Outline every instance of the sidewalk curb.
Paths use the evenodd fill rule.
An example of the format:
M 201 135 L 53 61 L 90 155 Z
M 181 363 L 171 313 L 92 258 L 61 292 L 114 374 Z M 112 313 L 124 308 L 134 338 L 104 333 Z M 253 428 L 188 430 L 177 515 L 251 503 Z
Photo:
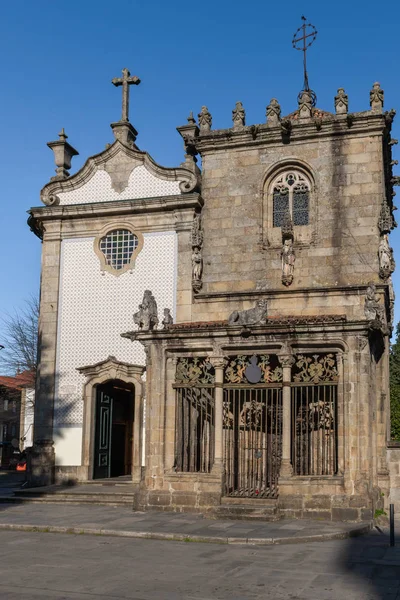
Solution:
M 122 537 L 184 542 L 244 545 L 275 545 L 294 544 L 329 541 L 330 540 L 337 540 L 364 535 L 372 529 L 373 523 L 366 524 L 347 531 L 342 531 L 331 533 L 297 537 L 265 538 L 246 538 L 192 535 L 175 533 L 163 533 L 90 528 L 51 526 L 20 524 L 12 524 L 0 523 L 0 530 L 8 530 L 29 532 L 52 533 Z

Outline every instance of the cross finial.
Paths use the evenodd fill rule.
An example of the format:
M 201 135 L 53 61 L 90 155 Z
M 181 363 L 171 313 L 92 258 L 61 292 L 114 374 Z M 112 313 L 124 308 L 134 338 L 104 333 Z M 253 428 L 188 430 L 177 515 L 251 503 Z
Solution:
M 301 19 L 303 23 L 297 30 L 292 41 L 293 48 L 303 52 L 304 83 L 304 87 L 302 91 L 311 92 L 313 97 L 313 105 L 315 105 L 315 101 L 316 99 L 315 94 L 309 87 L 306 57 L 307 59 L 307 50 L 315 40 L 317 35 L 317 30 L 311 23 L 307 23 L 306 17 L 302 14 Z M 298 34 L 302 33 L 302 35 Z
M 121 121 L 129 122 L 129 85 L 140 85 L 140 79 L 136 76 L 131 77 L 130 73 L 128 69 L 124 68 L 122 71 L 123 77 L 121 78 L 116 78 L 112 79 L 112 83 L 117 87 L 122 85 L 122 116 Z

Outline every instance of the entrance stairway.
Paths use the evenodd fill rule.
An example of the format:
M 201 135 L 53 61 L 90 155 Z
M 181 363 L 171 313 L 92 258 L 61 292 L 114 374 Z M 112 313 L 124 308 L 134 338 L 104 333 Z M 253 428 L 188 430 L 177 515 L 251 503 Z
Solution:
M 264 499 L 240 497 L 223 497 L 221 501 L 221 505 L 217 507 L 213 510 L 213 514 L 220 519 L 241 519 L 267 521 L 275 521 L 280 519 L 277 507 L 277 499 Z
M 117 506 L 123 505 L 133 507 L 136 495 L 138 490 L 138 486 L 133 484 L 129 477 L 120 477 L 115 479 L 96 480 L 79 483 L 75 485 L 56 485 L 43 487 L 29 488 L 15 490 L 13 495 L 0 497 L 0 503 L 25 503 L 29 502 L 52 503 L 91 504 Z

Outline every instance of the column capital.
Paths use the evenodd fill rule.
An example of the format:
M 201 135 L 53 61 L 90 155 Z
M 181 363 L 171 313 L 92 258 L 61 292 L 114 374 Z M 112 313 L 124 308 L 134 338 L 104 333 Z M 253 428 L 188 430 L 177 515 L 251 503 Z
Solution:
M 222 356 L 211 356 L 210 359 L 211 364 L 213 365 L 215 369 L 223 369 L 226 364 L 226 359 Z
M 291 354 L 278 354 L 278 359 L 280 363 L 283 368 L 288 368 L 292 367 L 295 362 L 295 357 Z

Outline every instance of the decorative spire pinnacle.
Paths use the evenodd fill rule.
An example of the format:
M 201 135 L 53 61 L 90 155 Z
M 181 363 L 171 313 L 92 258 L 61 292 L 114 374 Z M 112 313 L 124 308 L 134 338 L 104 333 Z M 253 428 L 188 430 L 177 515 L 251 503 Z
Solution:
M 191 125 L 197 124 L 196 123 L 195 119 L 193 115 L 193 111 L 191 111 L 188 118 L 187 117 L 187 122 Z
M 60 139 L 60 140 L 65 141 L 68 137 L 65 132 L 64 128 L 63 127 L 58 135 Z
M 236 129 L 242 129 L 245 125 L 245 111 L 241 102 L 236 102 L 236 104 L 235 108 L 232 112 L 233 128 Z
M 200 134 L 204 133 L 208 133 L 211 129 L 212 121 L 212 117 L 206 106 L 202 106 L 201 112 L 198 115 L 200 131 Z
M 346 93 L 345 92 L 344 88 L 340 88 L 337 90 L 337 94 L 334 99 L 335 107 L 336 114 L 347 114 L 348 110 L 348 97 Z
M 124 68 L 122 71 L 123 77 L 121 78 L 116 78 L 112 79 L 112 84 L 117 87 L 122 85 L 122 116 L 121 121 L 125 122 L 129 122 L 129 85 L 139 85 L 141 81 L 137 76 L 130 76 L 130 73 L 128 69 Z
M 299 100 L 304 91 L 310 94 L 312 101 L 312 106 L 315 107 L 317 98 L 314 91 L 310 89 L 309 85 L 307 67 L 307 50 L 315 40 L 317 35 L 317 29 L 310 23 L 306 23 L 306 17 L 302 16 L 301 18 L 303 22 L 302 26 L 299 27 L 294 35 L 292 42 L 293 48 L 303 52 L 303 60 L 304 78 L 303 89 L 299 94 Z M 301 31 L 303 35 L 299 35 Z
M 274 126 L 279 125 L 280 120 L 281 116 L 281 108 L 277 100 L 278 99 L 272 98 L 269 105 L 267 106 L 266 111 L 267 123 L 270 125 Z
M 370 92 L 370 102 L 371 110 L 375 112 L 382 112 L 384 103 L 384 92 L 381 88 L 379 82 L 375 82 Z

